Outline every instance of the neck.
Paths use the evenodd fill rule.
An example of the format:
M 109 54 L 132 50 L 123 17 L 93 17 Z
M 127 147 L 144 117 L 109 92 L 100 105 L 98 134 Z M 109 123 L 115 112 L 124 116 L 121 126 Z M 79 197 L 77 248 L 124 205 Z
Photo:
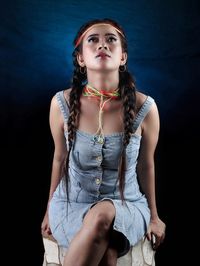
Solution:
M 104 103 L 104 98 L 107 98 L 108 100 L 115 99 L 119 99 L 120 96 L 119 89 L 117 89 L 110 91 L 102 90 L 98 90 L 88 84 L 83 88 L 82 94 L 83 96 L 87 96 L 91 97 L 100 98 L 102 103 L 103 101 Z
M 93 73 L 89 74 L 89 73 L 87 74 L 88 84 L 98 90 L 113 91 L 113 90 L 118 88 L 119 82 L 119 74 L 113 75 L 113 73 Z

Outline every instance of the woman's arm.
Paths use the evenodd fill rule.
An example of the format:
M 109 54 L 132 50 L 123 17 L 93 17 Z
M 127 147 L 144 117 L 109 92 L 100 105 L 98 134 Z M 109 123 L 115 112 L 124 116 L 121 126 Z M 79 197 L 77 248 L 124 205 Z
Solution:
M 165 234 L 165 224 L 160 220 L 157 212 L 155 190 L 155 174 L 154 159 L 154 155 L 158 140 L 159 136 L 159 131 L 160 127 L 158 110 L 156 105 L 154 102 L 151 109 L 145 118 L 142 124 L 142 137 L 139 157 L 138 160 L 137 170 L 139 182 L 142 190 L 145 194 L 147 199 L 151 214 L 150 224 L 147 232 L 147 236 L 150 241 L 151 239 L 151 235 L 154 234 L 156 238 L 156 242 L 154 248 L 157 248 L 164 238 Z
M 51 101 L 49 118 L 50 128 L 54 143 L 54 153 L 52 165 L 51 178 L 50 188 L 49 192 L 49 196 L 47 205 L 47 209 L 42 223 L 42 233 L 43 235 L 47 235 L 51 234 L 48 221 L 48 211 L 49 203 L 52 197 L 55 190 L 59 183 L 61 178 L 63 175 L 63 169 L 65 161 L 67 154 L 67 149 L 66 142 L 64 134 L 64 123 L 62 114 L 55 96 L 54 96 Z
M 63 116 L 61 112 L 57 101 L 55 97 L 55 95 L 52 99 L 50 109 L 49 121 L 50 125 L 51 133 L 53 138 L 54 144 L 54 153 L 52 167 L 51 180 L 49 196 L 49 201 L 52 197 L 53 193 L 55 190 L 63 174 L 63 169 L 65 161 L 67 155 L 67 151 L 66 140 L 64 134 L 64 125 Z

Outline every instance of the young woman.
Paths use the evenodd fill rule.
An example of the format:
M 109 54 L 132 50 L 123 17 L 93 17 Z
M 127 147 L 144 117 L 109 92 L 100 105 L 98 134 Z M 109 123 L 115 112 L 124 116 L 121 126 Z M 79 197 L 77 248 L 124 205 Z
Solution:
M 74 63 L 74 71 L 71 88 L 56 93 L 51 102 L 50 113 L 50 126 L 55 146 L 52 168 L 51 184 L 47 209 L 42 225 L 42 235 L 52 234 L 60 246 L 66 247 L 67 251 L 64 261 L 64 266 L 75 266 L 116 265 L 118 257 L 122 256 L 145 235 L 151 240 L 153 234 L 156 240 L 154 246 L 155 250 L 165 238 L 165 225 L 158 216 L 156 205 L 155 189 L 154 153 L 158 141 L 159 131 L 159 116 L 156 104 L 151 97 L 138 92 L 133 78 L 127 69 L 127 44 L 125 34 L 121 26 L 116 22 L 110 19 L 103 19 L 90 21 L 82 26 L 75 37 L 73 57 Z

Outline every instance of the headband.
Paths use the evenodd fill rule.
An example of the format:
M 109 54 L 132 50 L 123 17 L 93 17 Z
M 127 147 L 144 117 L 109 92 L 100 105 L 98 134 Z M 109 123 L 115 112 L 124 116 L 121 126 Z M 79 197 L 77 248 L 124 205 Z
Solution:
M 78 39 L 75 44 L 75 48 L 79 45 L 86 33 L 95 26 L 100 25 L 110 25 L 121 35 L 125 38 L 125 37 L 121 30 L 117 28 L 117 27 L 110 23 L 97 23 L 93 25 L 84 31 Z

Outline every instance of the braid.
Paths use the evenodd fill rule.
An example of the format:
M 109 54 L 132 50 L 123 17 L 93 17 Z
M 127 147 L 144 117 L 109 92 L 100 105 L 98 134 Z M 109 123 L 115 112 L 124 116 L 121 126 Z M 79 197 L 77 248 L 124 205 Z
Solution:
M 83 87 L 82 82 L 83 84 L 84 78 L 84 74 L 81 73 L 80 70 L 76 57 L 77 56 L 77 52 L 76 49 L 73 53 L 73 63 L 75 67 L 72 79 L 72 89 L 70 93 L 69 104 L 69 111 L 68 128 L 69 136 L 68 135 L 69 144 L 70 148 L 72 144 L 72 141 L 75 137 L 75 131 L 78 125 L 79 116 L 80 110 L 80 97 Z
M 124 72 L 120 75 L 123 75 L 121 84 L 123 81 L 123 80 L 127 82 L 121 87 L 121 92 L 123 101 L 124 113 L 124 129 L 125 133 L 124 138 L 124 145 L 127 146 L 129 142 L 131 135 L 133 132 L 133 125 L 135 110 L 136 97 L 134 81 L 132 77 L 128 71 L 126 72 Z
M 125 184 L 125 180 L 126 160 L 126 148 L 129 143 L 131 135 L 132 135 L 133 131 L 133 125 L 135 110 L 136 97 L 135 86 L 135 82 L 133 78 L 128 71 L 124 71 L 126 72 L 120 72 L 120 79 L 119 86 L 121 93 L 121 97 L 123 101 L 124 117 L 124 132 L 123 147 L 119 164 L 119 185 L 120 193 L 122 201 L 124 201 L 124 197 L 123 192 Z
M 78 125 L 80 109 L 80 97 L 83 87 L 82 83 L 85 79 L 85 74 L 80 73 L 80 69 L 76 58 L 77 54 L 77 50 L 75 50 L 72 55 L 73 55 L 73 62 L 75 66 L 71 84 L 72 83 L 71 87 L 72 87 L 69 98 L 69 116 L 67 124 L 68 126 L 68 135 L 69 149 L 66 160 L 65 167 L 66 184 L 67 196 L 69 202 L 68 184 L 69 178 L 68 171 L 69 161 L 69 157 L 72 146 L 72 141 L 75 140 L 75 133 Z

